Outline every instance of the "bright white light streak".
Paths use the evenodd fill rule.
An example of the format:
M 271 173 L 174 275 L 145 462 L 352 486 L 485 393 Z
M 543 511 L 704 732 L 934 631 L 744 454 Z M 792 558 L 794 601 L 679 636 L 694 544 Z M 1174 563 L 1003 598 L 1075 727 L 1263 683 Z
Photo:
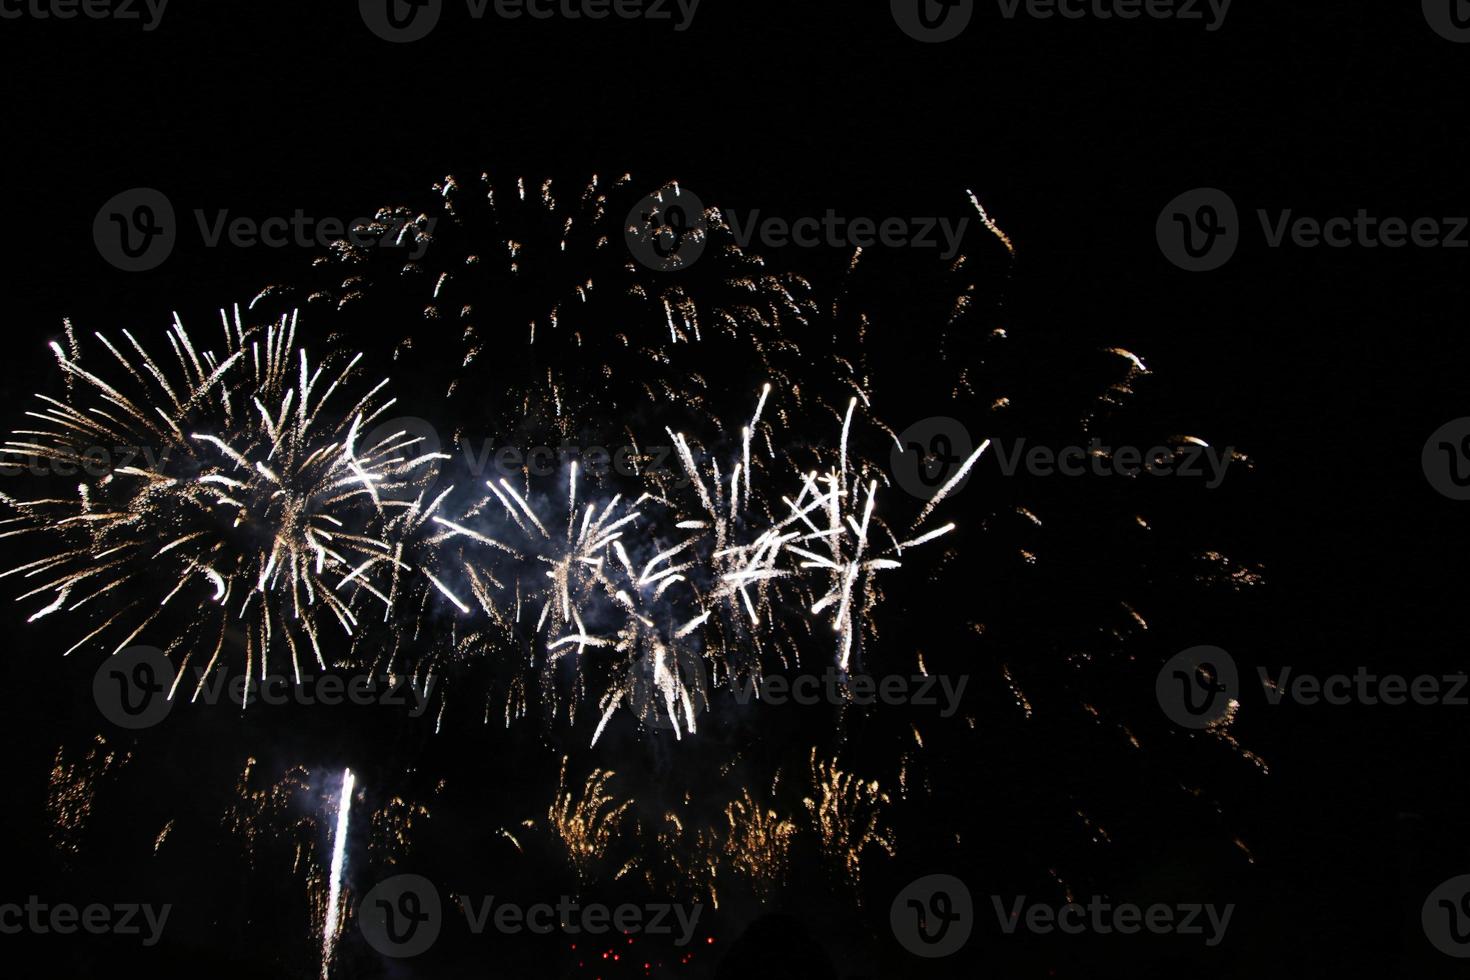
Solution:
M 963 480 L 976 462 L 991 443 L 991 439 L 986 439 L 933 497 L 928 502 L 914 523 L 914 527 L 924 521 L 929 515 L 948 494 L 956 486 Z
M 351 799 L 355 784 L 355 777 L 350 769 L 345 769 L 343 775 L 342 789 L 339 801 L 331 864 L 329 897 L 323 934 L 322 979 L 328 980 L 332 955 L 336 942 L 340 912 L 342 874 L 345 861 L 345 847 L 349 823 Z

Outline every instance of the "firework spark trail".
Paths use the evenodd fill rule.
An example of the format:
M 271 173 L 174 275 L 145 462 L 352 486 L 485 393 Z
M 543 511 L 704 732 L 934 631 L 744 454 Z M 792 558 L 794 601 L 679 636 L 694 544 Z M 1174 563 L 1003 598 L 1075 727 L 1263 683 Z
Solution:
M 81 836 L 91 816 L 99 782 L 131 761 L 131 753 L 120 753 L 109 747 L 105 738 L 97 734 L 82 759 L 71 761 L 64 746 L 58 748 L 49 780 L 46 808 L 51 818 L 50 832 L 53 845 L 74 855 L 79 851 Z
M 888 819 L 891 800 L 875 780 L 862 779 L 840 767 L 836 759 L 820 758 L 815 747 L 809 752 L 809 793 L 793 814 L 781 814 L 774 800 L 763 802 L 746 786 L 719 810 L 714 822 L 706 824 L 681 807 L 646 818 L 627 819 L 634 799 L 619 800 L 613 785 L 616 773 L 600 768 L 591 769 L 579 793 L 568 782 L 566 757 L 550 809 L 548 829 L 584 885 L 610 874 L 616 881 L 638 868 L 649 886 L 668 893 L 671 888 L 719 909 L 721 888 L 729 876 L 743 880 L 760 903 L 770 901 L 785 883 L 794 842 L 808 834 L 854 897 L 859 891 L 864 863 L 872 848 L 893 858 L 897 848 Z M 613 840 L 632 845 L 633 858 L 610 860 Z M 782 778 L 779 770 L 771 786 L 773 798 Z M 735 768 L 733 760 L 721 768 L 725 776 Z M 516 837 L 501 831 L 520 851 Z M 525 820 L 523 826 L 536 828 L 537 820 Z
M 758 897 L 768 899 L 786 875 L 791 844 L 797 829 L 795 823 L 756 801 L 748 789 L 742 789 L 741 797 L 727 805 L 724 814 L 727 826 L 724 844 L 724 858 L 737 873 L 745 877 L 751 884 Z
M 817 827 L 824 853 L 842 868 L 846 882 L 855 890 L 860 886 L 863 854 L 868 847 L 877 847 L 891 857 L 896 851 L 892 833 L 884 824 L 885 812 L 891 801 L 875 781 L 866 781 L 840 768 L 836 760 L 819 761 L 813 748 L 810 759 L 810 772 L 816 796 L 804 801 Z
M 607 787 L 615 772 L 597 769 L 590 773 L 579 794 L 567 784 L 567 759 L 563 757 L 556 796 L 547 814 L 552 829 L 562 843 L 581 881 L 591 881 L 596 863 L 604 858 L 610 844 L 617 835 L 632 801 L 617 802 Z
M 761 388 L 736 461 L 725 476 L 716 455 L 694 447 L 683 433 L 667 430 L 679 469 L 674 475 L 643 473 L 633 493 L 607 495 L 591 484 L 574 461 L 564 476 L 565 503 L 550 505 L 529 478 L 520 489 L 504 477 L 484 482 L 489 493 L 457 517 L 435 516 L 426 544 L 425 575 L 467 622 L 472 639 L 456 638 L 456 649 L 513 649 L 515 636 L 535 639 L 527 668 L 541 671 L 543 692 L 556 693 L 552 669 L 564 661 L 576 664 L 582 696 L 596 703 L 599 717 L 590 741 L 595 745 L 620 706 L 672 732 L 676 740 L 695 730 L 707 697 L 701 678 L 712 667 L 716 685 L 762 669 L 760 653 L 766 643 L 794 647 L 808 617 L 825 618 L 836 643 L 832 660 L 844 672 L 880 598 L 875 576 L 902 567 L 901 554 L 954 530 L 952 523 L 899 543 L 877 516 L 881 471 L 850 447 L 855 427 L 871 422 L 853 397 L 842 417 L 840 440 L 820 469 L 799 469 L 792 454 L 772 450 L 768 458 L 750 456 L 747 434 L 758 427 L 773 387 Z M 588 659 L 612 671 L 600 693 L 584 686 Z M 800 483 L 795 496 L 770 489 L 784 476 Z M 525 689 L 518 683 L 507 691 L 506 721 L 521 714 L 509 701 Z
M 328 980 L 332 958 L 341 929 L 341 888 L 345 862 L 345 851 L 350 817 L 351 801 L 356 779 L 349 768 L 343 772 L 333 844 L 326 918 L 323 929 L 322 967 L 321 972 L 322 980 Z

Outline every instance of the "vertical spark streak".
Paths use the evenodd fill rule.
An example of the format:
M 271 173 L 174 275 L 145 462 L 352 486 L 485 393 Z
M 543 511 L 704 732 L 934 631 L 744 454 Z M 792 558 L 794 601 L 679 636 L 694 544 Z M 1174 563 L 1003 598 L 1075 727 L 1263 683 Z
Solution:
M 351 798 L 356 779 L 350 769 L 345 769 L 343 775 L 342 791 L 339 801 L 331 864 L 329 896 L 323 933 L 322 979 L 328 980 L 332 955 L 336 944 L 340 908 L 341 882 L 345 856 L 345 845 L 349 822 Z

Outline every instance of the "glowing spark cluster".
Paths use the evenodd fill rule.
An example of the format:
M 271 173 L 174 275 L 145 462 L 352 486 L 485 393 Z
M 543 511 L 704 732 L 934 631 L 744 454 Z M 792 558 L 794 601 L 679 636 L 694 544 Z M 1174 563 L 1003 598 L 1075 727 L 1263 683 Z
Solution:
M 840 768 L 835 759 L 819 761 L 814 749 L 811 756 L 811 775 L 816 794 L 805 802 L 819 832 L 824 853 L 842 868 L 847 881 L 855 890 L 860 883 L 863 856 L 868 847 L 876 847 L 891 856 L 896 852 L 891 832 L 884 825 L 884 812 L 891 802 L 876 781 L 866 781 Z
M 139 447 L 138 458 L 75 484 L 70 493 L 4 501 L 18 514 L 0 524 L 3 535 L 44 547 L 40 557 L 0 574 L 27 582 L 21 601 L 50 596 L 31 620 L 62 612 L 101 620 L 68 653 L 110 631 L 109 647 L 114 654 L 138 639 L 167 635 L 170 611 L 184 624 L 166 652 L 179 658 L 175 687 L 198 648 L 206 651 L 210 671 L 228 643 L 244 647 L 247 673 L 257 664 L 264 677 L 271 652 L 284 647 L 297 680 L 306 654 L 326 668 L 321 631 L 330 624 L 352 640 L 375 603 L 379 620 L 393 603 L 402 564 L 395 529 L 407 504 L 385 494 L 412 482 L 424 463 L 400 435 L 361 446 L 364 433 L 393 403 L 380 397 L 386 381 L 358 393 L 350 390 L 361 356 L 329 370 L 297 346 L 294 318 L 257 331 L 244 328 L 237 308 L 233 321 L 222 313 L 222 352 L 199 348 L 177 320 L 166 337 L 177 369 L 170 373 L 127 331 L 120 346 L 99 333 L 95 339 L 123 374 L 115 383 L 83 366 L 77 339 L 69 333 L 69 350 L 52 346 L 74 393 L 66 402 L 42 394 L 34 428 L 17 431 L 0 450 L 0 456 L 49 460 L 61 472 L 79 472 L 95 445 Z
M 547 815 L 554 833 L 562 843 L 580 879 L 584 881 L 591 880 L 595 866 L 605 857 L 610 844 L 617 836 L 625 815 L 633 801 L 618 802 L 608 791 L 608 785 L 615 773 L 599 769 L 590 773 L 580 791 L 567 785 L 567 760 L 563 759 L 557 792 Z
M 109 747 L 105 737 L 97 735 L 81 759 L 69 762 L 64 745 L 57 749 L 54 766 L 48 780 L 47 807 L 51 820 L 51 836 L 53 844 L 60 850 L 74 854 L 79 851 L 81 835 L 91 815 L 101 779 L 115 772 L 130 761 L 131 753 L 118 751 Z

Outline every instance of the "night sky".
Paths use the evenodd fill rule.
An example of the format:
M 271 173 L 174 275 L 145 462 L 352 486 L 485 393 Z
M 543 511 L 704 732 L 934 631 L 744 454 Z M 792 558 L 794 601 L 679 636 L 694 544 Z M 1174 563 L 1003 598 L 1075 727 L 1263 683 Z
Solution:
M 7 663 L 0 957 L 9 976 L 322 976 L 322 922 L 344 769 L 355 777 L 332 977 L 1044 977 L 1449 976 L 1458 963 L 1427 939 L 1420 908 L 1440 884 L 1470 871 L 1463 757 L 1470 705 L 1272 702 L 1259 674 L 1461 676 L 1466 504 L 1438 491 L 1420 453 L 1465 408 L 1465 252 L 1456 248 L 1270 245 L 1273 221 L 1358 215 L 1454 224 L 1467 213 L 1459 104 L 1470 48 L 1436 34 L 1437 5 L 1234 4 L 1216 31 L 1201 20 L 1004 17 L 1005 4 L 978 3 L 968 29 L 942 44 L 909 38 L 886 6 L 701 2 L 685 31 L 672 20 L 473 17 L 449 0 L 437 30 L 408 44 L 375 37 L 356 4 L 170 4 L 152 30 L 137 20 L 36 18 L 34 4 L 0 0 L 7 209 L 1 400 L 7 432 L 68 385 L 50 349 L 68 319 L 87 345 L 83 365 L 120 376 L 93 330 L 164 352 L 173 316 L 218 347 L 218 309 L 257 298 L 254 325 L 300 310 L 299 341 L 315 359 L 364 352 L 366 387 L 391 376 L 397 415 L 427 418 L 446 443 L 614 445 L 629 427 L 662 435 L 717 415 L 734 426 L 703 441 L 729 460 L 772 360 L 802 387 L 777 384 L 785 451 L 831 457 L 848 393 L 833 364 L 856 364 L 893 431 L 944 416 L 993 446 L 923 527 L 957 526 L 885 577 L 852 673 L 968 679 L 957 712 L 925 705 L 741 704 L 722 688 L 685 738 L 620 711 L 594 746 L 595 694 L 574 719 L 533 680 L 525 719 L 497 718 L 529 636 L 446 655 L 467 621 L 434 589 L 396 610 L 386 632 L 326 651 L 334 673 L 434 662 L 429 705 L 179 705 L 158 725 L 129 732 L 100 710 L 93 679 L 120 637 L 61 655 L 87 631 L 65 614 L 27 622 L 48 599 L 6 603 Z M 935 249 L 815 247 L 763 242 L 665 273 L 640 265 L 616 233 L 631 205 L 675 181 L 726 216 L 967 219 L 961 268 Z M 810 323 L 789 324 L 791 351 L 746 328 L 674 348 L 667 363 L 640 369 L 637 346 L 669 335 L 661 303 L 598 298 L 565 319 L 583 333 L 548 360 L 524 347 L 524 326 L 584 277 L 686 291 L 702 309 L 735 304 L 751 270 L 810 291 Z M 385 206 L 440 218 L 416 272 L 380 249 L 349 269 L 317 244 L 209 245 L 194 216 L 358 218 Z M 704 903 L 686 944 L 674 935 L 472 932 L 450 893 L 525 905 Z M 1188 435 L 1240 454 L 1222 480 L 1003 472 L 994 449 L 1027 445 L 1183 446 Z M 1224 936 L 1005 931 L 996 916 L 1019 897 L 1054 908 L 1072 902 L 1234 906 Z M 767 891 L 726 867 L 716 909 L 685 872 L 743 792 L 794 822 L 786 866 Z M 446 898 L 442 936 L 421 956 L 387 957 L 366 937 L 356 903 L 381 880 L 421 874 Z M 1240 673 L 1234 719 L 1204 732 L 1171 722 L 1154 684 L 1171 657 L 1201 645 L 1228 650 Z M 813 829 L 814 765 L 829 760 L 888 796 L 855 883 Z M 1195 188 L 1220 188 L 1238 209 L 1239 250 L 1218 270 L 1191 273 L 1170 262 L 1156 234 L 1171 202 Z M 161 265 L 133 273 L 110 264 L 93 234 L 100 208 L 133 187 L 161 190 L 177 213 L 177 241 Z M 942 873 L 967 886 L 969 941 L 946 958 L 915 956 L 891 907 L 913 882 Z M 5 904 L 169 904 L 162 936 L 8 931 Z M 623 822 L 582 869 L 547 827 L 554 798 L 606 769 Z M 570 208 L 593 173 L 606 185 L 627 174 L 610 196 L 607 247 L 558 257 L 556 225 L 533 207 L 543 179 Z M 833 662 L 832 629 L 798 625 L 760 661 L 772 675 L 822 674 Z M 449 220 L 437 182 L 476 188 L 483 172 L 504 195 L 523 177 L 534 202 Z M 74 481 L 3 474 L 0 505 L 49 493 L 75 494 Z M 135 641 L 161 648 L 202 620 L 174 605 Z M 0 570 L 37 559 L 55 528 L 0 540 Z M 527 247 L 511 286 L 498 259 L 465 265 L 510 236 Z M 858 424 L 852 453 L 888 471 L 889 444 Z M 156 602 L 158 562 L 108 600 Z M 577 418 L 567 424 L 541 381 L 552 363 Z M 565 471 L 535 486 L 565 523 Z M 924 503 L 894 486 L 893 520 L 907 528 Z M 819 621 L 783 598 L 770 609 L 777 623 Z M 590 494 L 601 501 L 634 485 L 612 477 Z M 702 395 L 646 398 L 645 382 Z M 746 631 L 730 627 L 728 648 L 749 655 Z M 468 481 L 457 452 L 444 479 Z M 686 833 L 660 839 L 673 811 Z

